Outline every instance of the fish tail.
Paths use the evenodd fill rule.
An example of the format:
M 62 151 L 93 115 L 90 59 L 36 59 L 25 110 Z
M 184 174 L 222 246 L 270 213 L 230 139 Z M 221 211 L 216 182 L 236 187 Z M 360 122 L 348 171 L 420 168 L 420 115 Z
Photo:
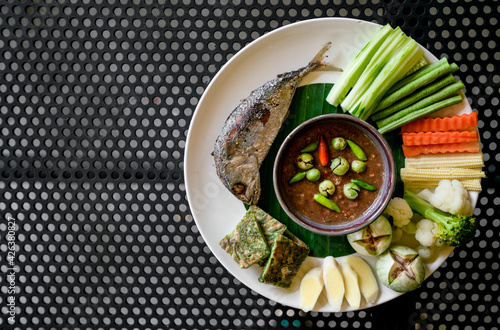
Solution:
M 311 68 L 316 71 L 336 71 L 341 72 L 344 71 L 340 68 L 330 63 L 328 63 L 324 61 L 326 52 L 329 50 L 332 44 L 331 42 L 328 42 L 324 44 L 320 50 L 310 62 L 309 61 L 308 67 Z
M 330 42 L 328 42 L 324 44 L 320 50 L 315 56 L 309 63 L 309 66 L 314 67 L 324 65 L 323 60 L 325 58 L 325 54 L 330 48 L 332 43 Z

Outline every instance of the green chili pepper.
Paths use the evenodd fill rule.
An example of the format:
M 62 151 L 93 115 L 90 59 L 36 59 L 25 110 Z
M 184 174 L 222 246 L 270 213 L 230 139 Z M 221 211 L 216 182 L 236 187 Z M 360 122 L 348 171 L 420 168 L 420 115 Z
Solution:
M 376 189 L 376 188 L 369 184 L 363 181 L 357 179 L 353 179 L 350 181 L 356 184 L 360 187 L 370 191 L 375 191 Z
M 341 211 L 339 207 L 331 200 L 324 196 L 320 194 L 315 194 L 313 198 L 315 201 L 331 210 L 336 212 L 341 213 Z
M 289 184 L 292 184 L 296 182 L 300 181 L 304 179 L 306 175 L 306 172 L 300 172 L 296 174 L 290 179 Z
M 365 153 L 362 148 L 352 141 L 351 140 L 347 140 L 347 142 L 349 146 L 353 152 L 355 156 L 359 159 L 363 161 L 367 161 L 367 157 Z
M 302 153 L 307 153 L 315 151 L 318 147 L 319 143 L 315 141 L 310 143 L 302 149 L 299 151 Z

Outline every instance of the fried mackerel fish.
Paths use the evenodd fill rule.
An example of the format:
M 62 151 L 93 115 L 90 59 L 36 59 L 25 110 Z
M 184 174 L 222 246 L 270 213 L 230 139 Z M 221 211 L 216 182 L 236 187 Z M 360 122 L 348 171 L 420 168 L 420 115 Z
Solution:
M 260 282 L 286 288 L 290 286 L 302 263 L 308 255 L 310 250 L 308 246 L 288 230 L 286 226 L 255 205 L 250 207 L 232 232 L 224 237 L 219 244 L 238 264 L 242 268 L 247 268 L 254 264 L 261 266 L 263 270 L 259 280 Z
M 281 74 L 257 88 L 233 110 L 225 122 L 221 132 L 215 142 L 213 154 L 217 173 L 224 186 L 234 194 L 240 200 L 249 205 L 257 205 L 261 190 L 259 169 L 279 131 L 289 113 L 289 107 L 297 87 L 301 80 L 311 71 L 322 67 L 329 68 L 322 61 L 331 43 L 326 43 L 308 65 L 297 70 Z

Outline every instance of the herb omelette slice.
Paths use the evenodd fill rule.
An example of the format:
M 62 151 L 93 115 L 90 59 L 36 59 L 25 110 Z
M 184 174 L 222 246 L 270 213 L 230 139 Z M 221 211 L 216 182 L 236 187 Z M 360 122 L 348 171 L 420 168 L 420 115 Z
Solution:
M 270 255 L 264 267 L 261 275 L 259 279 L 260 282 L 284 288 L 289 288 L 301 265 L 309 253 L 310 249 L 305 244 L 302 246 L 294 242 L 282 234 L 275 234 L 275 238 Z
M 259 223 L 254 216 L 249 216 L 243 218 L 232 232 L 224 237 L 218 244 L 239 264 L 241 268 L 247 268 L 265 258 L 270 254 L 270 250 L 260 227 Z
M 268 246 L 271 247 L 274 243 L 275 233 L 283 234 L 287 229 L 287 227 L 257 206 L 252 205 L 248 209 L 244 217 L 250 217 L 254 216 L 258 222 L 267 241 Z

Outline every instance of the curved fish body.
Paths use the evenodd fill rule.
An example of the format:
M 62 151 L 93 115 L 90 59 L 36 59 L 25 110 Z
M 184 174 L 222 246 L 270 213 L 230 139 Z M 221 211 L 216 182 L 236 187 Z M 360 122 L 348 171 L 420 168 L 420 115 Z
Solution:
M 331 44 L 327 43 L 307 66 L 294 71 L 281 74 L 256 89 L 234 109 L 227 119 L 220 134 L 216 140 L 213 154 L 217 173 L 223 184 L 228 189 L 239 199 L 249 205 L 256 205 L 261 194 L 260 176 L 259 169 L 288 114 L 291 101 L 299 83 L 309 72 L 322 66 L 322 60 Z

